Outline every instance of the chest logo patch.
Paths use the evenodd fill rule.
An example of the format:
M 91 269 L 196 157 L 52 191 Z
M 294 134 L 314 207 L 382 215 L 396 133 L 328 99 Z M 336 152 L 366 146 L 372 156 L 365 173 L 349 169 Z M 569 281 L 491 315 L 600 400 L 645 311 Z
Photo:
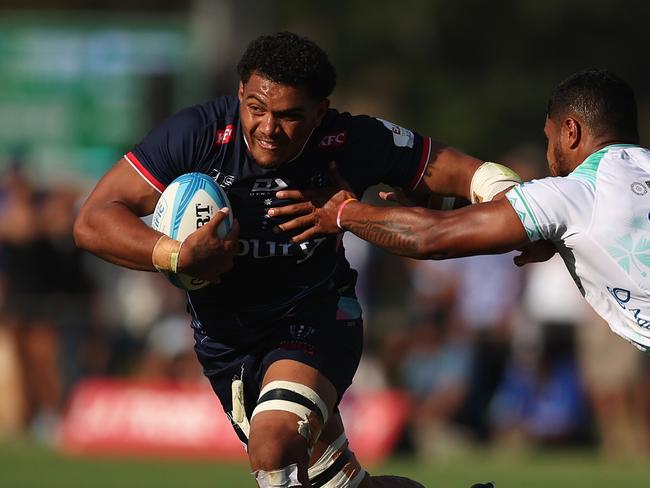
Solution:
M 321 140 L 319 144 L 319 149 L 325 149 L 344 146 L 347 141 L 347 131 L 343 130 L 342 131 L 325 135 Z
M 215 145 L 221 145 L 229 143 L 231 141 L 233 134 L 233 125 L 231 124 L 222 129 L 217 131 L 215 138 Z

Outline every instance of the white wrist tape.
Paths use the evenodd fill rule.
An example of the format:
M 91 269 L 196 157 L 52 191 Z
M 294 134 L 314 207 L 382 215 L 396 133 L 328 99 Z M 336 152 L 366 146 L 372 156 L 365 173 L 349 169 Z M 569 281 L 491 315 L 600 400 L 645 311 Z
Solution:
M 505 166 L 497 163 L 489 162 L 485 162 L 477 169 L 472 178 L 470 189 L 472 203 L 477 203 L 490 201 L 499 193 L 515 185 L 521 183 L 521 178 L 516 172 Z

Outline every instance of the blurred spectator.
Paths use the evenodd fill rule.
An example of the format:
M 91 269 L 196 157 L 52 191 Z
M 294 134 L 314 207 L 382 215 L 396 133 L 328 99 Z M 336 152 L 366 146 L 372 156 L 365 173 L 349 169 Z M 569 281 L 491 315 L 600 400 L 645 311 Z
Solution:
M 582 377 L 592 410 L 600 448 L 603 455 L 609 458 L 646 458 L 650 451 L 650 381 L 648 377 L 650 358 L 632 347 L 623 339 L 613 335 L 602 318 L 591 312 L 586 321 L 577 331 L 579 355 Z
M 455 311 L 461 327 L 468 331 L 473 349 L 473 364 L 470 389 L 463 411 L 462 417 L 481 440 L 488 440 L 491 434 L 487 417 L 487 409 L 497 387 L 501 381 L 509 355 L 513 320 L 519 302 L 524 276 L 523 271 L 512 264 L 513 254 L 479 256 L 455 260 L 456 264 L 455 270 L 458 282 L 458 292 Z
M 2 317 L 3 322 L 16 332 L 15 338 L 19 355 L 26 410 L 23 414 L 23 422 L 28 422 L 44 436 L 50 436 L 62 404 L 62 387 L 57 360 L 59 356 L 59 344 L 48 308 L 50 304 L 45 298 L 47 287 L 47 268 L 50 248 L 45 237 L 39 208 L 43 197 L 33 186 L 21 166 L 16 165 L 11 168 L 3 180 L 2 214 L 0 232 L 2 247 L 4 289 Z
M 153 380 L 196 381 L 204 381 L 202 371 L 193 351 L 194 342 L 192 330 L 185 315 L 170 315 L 160 319 L 148 332 L 144 348 L 133 374 L 134 378 Z
M 584 440 L 587 426 L 583 394 L 577 365 L 574 356 L 573 329 L 566 325 L 547 325 L 544 329 L 544 337 L 538 355 L 531 349 L 517 351 L 507 365 L 503 379 L 498 388 L 489 409 L 491 425 L 494 431 L 497 442 L 534 445 L 557 445 Z
M 18 352 L 24 409 L 22 420 L 38 438 L 46 442 L 52 441 L 67 389 L 81 376 L 78 352 L 90 319 L 90 300 L 94 290 L 82 262 L 82 254 L 74 244 L 71 233 L 75 203 L 78 196 L 76 189 L 64 187 L 53 187 L 45 191 L 35 187 L 21 164 L 15 164 L 4 176 L 2 183 L 2 201 L 0 225 L 0 254 L 2 261 L 3 295 L 2 322 L 13 331 L 13 342 Z
M 418 322 L 410 332 L 410 343 L 400 368 L 401 383 L 411 398 L 411 409 L 409 417 L 411 424 L 411 436 L 419 456 L 438 458 L 453 453 L 468 443 L 468 433 L 464 427 L 455 422 L 461 407 L 466 398 L 470 383 L 471 361 L 471 348 L 464 340 L 451 332 L 449 322 L 435 318 Z
M 557 255 L 547 262 L 534 264 L 527 266 L 528 278 L 522 301 L 523 315 L 523 322 L 517 330 L 515 337 L 515 349 L 527 350 L 521 343 L 535 344 L 542 353 L 542 359 L 531 360 L 534 364 L 527 369 L 535 371 L 544 370 L 543 375 L 553 371 L 553 365 L 549 362 L 554 360 L 563 362 L 565 378 L 545 378 L 546 382 L 556 381 L 556 385 L 563 380 L 565 400 L 554 398 L 557 410 L 565 408 L 566 422 L 564 436 L 568 438 L 582 436 L 586 438 L 587 425 L 577 419 L 570 419 L 570 398 L 584 398 L 584 392 L 589 390 L 589 385 L 583 382 L 584 376 L 582 369 L 585 363 L 578 360 L 578 353 L 582 355 L 584 334 L 577 333 L 583 329 L 589 333 L 593 327 L 587 327 L 587 322 L 593 319 L 593 314 L 568 274 L 560 257 Z M 585 419 L 591 410 L 586 404 L 583 408 Z M 602 365 L 602 355 L 599 359 Z M 573 384 L 573 390 L 568 389 Z

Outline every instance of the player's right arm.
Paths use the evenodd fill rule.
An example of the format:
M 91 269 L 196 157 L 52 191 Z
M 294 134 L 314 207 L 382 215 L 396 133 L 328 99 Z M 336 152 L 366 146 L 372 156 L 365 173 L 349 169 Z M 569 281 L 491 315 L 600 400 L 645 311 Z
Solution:
M 151 214 L 160 196 L 160 192 L 146 181 L 131 165 L 126 159 L 122 158 L 104 176 L 98 183 L 80 210 L 74 225 L 74 237 L 76 245 L 112 263 L 137 270 L 156 271 L 152 255 L 156 244 L 163 234 L 147 226 L 139 217 Z M 180 249 L 178 260 L 178 270 L 195 277 L 212 281 L 218 281 L 218 275 L 232 268 L 232 261 L 237 248 L 237 228 L 224 240 L 217 238 L 217 227 L 225 217 L 224 213 L 218 212 L 207 225 L 200 228 L 186 239 Z
M 349 203 L 339 217 L 339 222 L 342 229 L 351 231 L 359 237 L 395 254 L 420 259 L 446 259 L 481 254 L 502 253 L 518 249 L 530 244 L 527 232 L 507 199 L 502 198 L 494 201 L 450 211 L 440 211 L 414 207 L 378 207 L 355 201 Z

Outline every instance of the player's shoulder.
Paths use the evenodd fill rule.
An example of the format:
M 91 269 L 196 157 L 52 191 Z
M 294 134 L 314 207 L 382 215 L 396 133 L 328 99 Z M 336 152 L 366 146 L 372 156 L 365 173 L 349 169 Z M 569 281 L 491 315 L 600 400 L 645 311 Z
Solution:
M 613 144 L 600 149 L 589 156 L 568 175 L 567 180 L 583 184 L 594 190 L 604 185 L 608 187 L 613 184 L 615 186 L 621 184 L 623 180 L 621 176 L 623 172 L 635 173 L 639 169 L 646 172 L 650 172 L 650 151 L 637 145 L 629 144 Z M 629 161 L 633 164 L 625 164 Z
M 552 195 L 557 198 L 562 195 L 571 198 L 583 193 L 588 194 L 593 192 L 593 186 L 590 182 L 590 179 L 584 178 L 571 173 L 567 176 L 550 176 L 532 180 L 522 183 L 515 188 L 521 189 L 523 193 L 533 192 L 537 194 L 547 194 Z
M 383 119 L 365 114 L 353 114 L 349 112 L 342 112 L 330 107 L 320 126 L 317 135 L 320 149 L 326 149 L 340 147 L 353 140 L 358 142 L 365 141 L 376 143 L 378 137 L 394 138 L 399 136 L 412 137 L 413 133 L 409 130 Z

